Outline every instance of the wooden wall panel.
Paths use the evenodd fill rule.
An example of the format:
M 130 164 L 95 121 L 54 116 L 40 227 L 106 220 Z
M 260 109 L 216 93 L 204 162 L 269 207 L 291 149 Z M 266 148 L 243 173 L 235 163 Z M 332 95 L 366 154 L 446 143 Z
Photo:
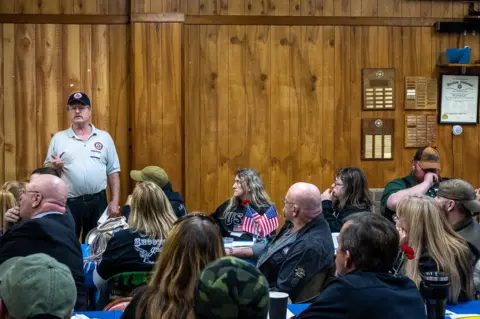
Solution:
M 0 13 L 38 14 L 99 14 L 122 15 L 128 14 L 130 11 L 130 4 L 131 0 L 4 0 L 0 2 Z M 175 2 L 178 0 L 171 0 Z
M 132 87 L 133 91 L 132 120 L 132 157 L 131 168 L 140 169 L 148 165 L 155 165 L 163 167 L 167 172 L 174 188 L 182 190 L 183 186 L 183 169 L 182 132 L 181 93 L 182 25 L 169 23 L 162 24 L 150 23 L 136 23 L 132 24 L 133 40 L 132 46 L 133 54 L 133 76 Z
M 467 13 L 467 5 L 461 1 L 455 0 L 436 1 L 432 0 L 187 0 L 131 0 L 131 10 L 136 13 L 159 12 L 182 12 L 194 15 L 270 15 L 303 16 L 340 16 L 389 17 L 439 17 L 443 18 L 462 17 Z M 100 0 L 89 0 L 95 2 Z
M 437 76 L 436 62 L 438 55 L 448 47 L 469 45 L 476 51 L 480 50 L 478 37 L 437 34 L 430 28 L 407 27 L 275 26 L 189 26 L 185 26 L 188 43 L 194 44 L 185 51 L 185 154 L 186 198 L 188 208 L 210 212 L 231 195 L 231 185 L 236 170 L 242 167 L 252 167 L 258 169 L 274 202 L 281 210 L 283 197 L 291 184 L 298 181 L 307 181 L 316 184 L 322 191 L 332 184 L 335 171 L 344 166 L 359 166 L 366 172 L 370 187 L 381 187 L 394 178 L 404 176 L 409 172 L 414 150 L 404 148 L 403 138 L 404 134 L 404 78 L 409 75 Z M 438 145 L 442 160 L 442 175 L 464 178 L 476 187 L 480 186 L 478 169 L 471 166 L 480 160 L 480 150 L 476 139 L 470 138 L 480 134 L 477 126 L 464 126 L 465 134 L 452 138 L 451 125 L 440 125 L 438 131 Z M 361 68 L 396 68 L 396 109 L 392 111 L 361 111 Z M 361 161 L 360 156 L 360 118 L 380 118 L 395 118 L 394 157 L 393 161 Z M 201 123 L 196 123 L 195 118 L 201 118 Z M 477 52 L 471 58 L 479 59 Z
M 0 178 L 2 183 L 7 180 L 25 180 L 33 169 L 42 166 L 50 140 L 53 134 L 68 127 L 69 122 L 65 105 L 67 97 L 74 91 L 84 91 L 91 97 L 93 108 L 93 121 L 94 125 L 109 132 L 116 143 L 122 169 L 122 192 L 121 201 L 125 200 L 130 185 L 129 170 L 129 145 L 127 116 L 129 107 L 128 84 L 129 70 L 127 26 L 84 25 L 18 24 L 2 24 L 0 28 L 2 35 L 0 46 L 2 64 L 0 106 L 0 150 L 3 155 L 0 161 Z M 32 2 L 25 1 L 21 3 L 23 7 L 33 6 Z M 110 47 L 115 47 L 114 55 L 110 53 Z

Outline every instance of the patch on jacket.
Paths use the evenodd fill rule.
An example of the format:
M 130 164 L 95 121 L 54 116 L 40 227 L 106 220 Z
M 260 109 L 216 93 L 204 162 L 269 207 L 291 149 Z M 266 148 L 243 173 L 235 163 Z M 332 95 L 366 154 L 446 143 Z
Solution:
M 299 278 L 304 278 L 306 274 L 305 275 L 305 270 L 303 268 L 299 267 L 298 266 L 295 270 L 295 276 Z
M 282 250 L 284 255 L 287 255 L 289 250 L 289 247 L 286 247 Z

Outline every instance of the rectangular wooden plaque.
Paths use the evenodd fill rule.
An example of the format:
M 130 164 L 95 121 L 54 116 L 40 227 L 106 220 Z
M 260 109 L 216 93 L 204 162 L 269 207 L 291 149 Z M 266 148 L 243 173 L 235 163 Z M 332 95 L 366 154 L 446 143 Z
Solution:
M 393 147 L 394 125 L 394 119 L 380 118 L 382 119 L 362 119 L 362 147 L 361 145 L 362 160 L 393 160 Z
M 405 148 L 417 148 L 427 146 L 436 146 L 437 132 L 437 114 L 426 115 L 406 114 L 405 117 Z
M 363 101 L 363 110 L 391 110 L 395 109 L 395 69 L 362 69 L 362 81 L 363 89 L 362 87 Z
M 436 78 L 418 77 L 405 77 L 405 109 L 412 110 L 437 110 L 438 89 L 437 80 Z

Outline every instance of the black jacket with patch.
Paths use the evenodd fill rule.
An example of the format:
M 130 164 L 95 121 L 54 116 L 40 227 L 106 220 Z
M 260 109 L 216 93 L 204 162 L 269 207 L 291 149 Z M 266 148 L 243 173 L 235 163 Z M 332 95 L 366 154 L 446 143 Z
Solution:
M 262 257 L 257 266 L 267 279 L 272 290 L 288 293 L 291 300 L 295 300 L 302 290 L 317 273 L 332 265 L 334 260 L 334 248 L 330 230 L 323 214 L 311 221 L 298 231 L 294 242 L 285 242 L 279 241 L 282 237 L 293 224 L 287 221 L 277 236 L 266 247 L 264 253 L 271 254 L 271 257 L 262 262 Z

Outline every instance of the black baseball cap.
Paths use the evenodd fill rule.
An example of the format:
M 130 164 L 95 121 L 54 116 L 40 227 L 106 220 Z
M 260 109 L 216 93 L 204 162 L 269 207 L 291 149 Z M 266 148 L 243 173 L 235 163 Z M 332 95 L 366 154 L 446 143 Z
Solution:
M 82 103 L 80 104 L 87 105 L 91 105 L 90 99 L 89 99 L 88 95 L 82 92 L 73 92 L 69 97 L 67 103 L 67 105 L 69 105 L 75 102 Z

